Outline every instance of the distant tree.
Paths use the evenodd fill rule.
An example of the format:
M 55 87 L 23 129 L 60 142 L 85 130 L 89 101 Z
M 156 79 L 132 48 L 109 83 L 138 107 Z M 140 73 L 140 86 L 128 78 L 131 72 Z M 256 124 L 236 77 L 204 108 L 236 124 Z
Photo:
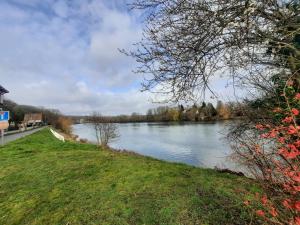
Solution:
M 186 112 L 185 115 L 185 119 L 188 121 L 196 121 L 198 119 L 197 115 L 198 109 L 194 107 L 191 107 L 193 108 L 189 108 Z
M 139 118 L 139 114 L 135 112 L 134 111 L 131 115 L 131 118 L 132 122 L 138 122 Z
M 231 115 L 230 110 L 228 106 L 229 105 L 224 104 L 222 101 L 218 101 L 216 109 L 218 116 L 224 119 L 229 119 Z
M 137 117 L 139 114 L 135 112 L 134 112 L 130 115 L 133 117 Z
M 168 108 L 167 115 L 167 120 L 170 121 L 179 121 L 180 117 L 180 112 L 175 108 L 170 108 L 169 110 Z
M 161 106 L 157 107 L 154 111 L 155 111 L 156 119 L 156 120 L 161 121 L 168 121 L 167 115 L 168 111 L 169 108 L 166 106 Z
M 18 105 L 14 102 L 8 99 L 4 99 L 3 105 L 3 109 L 5 110 L 12 111 L 14 110 L 12 109 Z
M 209 118 L 211 118 L 217 115 L 217 111 L 216 110 L 212 104 L 213 103 L 207 103 L 206 107 L 204 109 L 205 115 Z
M 178 120 L 181 121 L 185 120 L 184 119 L 184 113 L 185 109 L 183 105 L 179 105 L 178 108 L 179 116 Z
M 224 106 L 224 103 L 220 100 L 218 100 L 216 108 L 218 115 L 220 115 L 221 110 Z
M 147 121 L 153 121 L 154 119 L 154 117 L 152 109 L 149 109 L 147 112 Z
M 185 110 L 183 105 L 182 104 L 179 106 L 179 110 L 182 112 Z
M 206 107 L 206 103 L 204 102 L 203 101 L 200 108 L 203 109 Z
M 43 114 L 43 118 L 45 123 L 47 124 L 54 125 L 59 118 L 62 114 L 59 110 L 53 109 L 44 109 L 41 111 Z

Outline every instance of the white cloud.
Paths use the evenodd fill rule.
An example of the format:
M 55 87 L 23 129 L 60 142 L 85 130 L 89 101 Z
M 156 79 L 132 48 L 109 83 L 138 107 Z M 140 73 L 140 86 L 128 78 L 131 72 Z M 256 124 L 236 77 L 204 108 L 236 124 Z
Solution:
M 151 102 L 154 97 L 148 93 L 139 93 L 139 84 L 142 77 L 131 72 L 136 65 L 134 61 L 120 53 L 118 49 L 130 49 L 134 43 L 141 38 L 141 24 L 137 22 L 138 14 L 124 10 L 127 1 L 121 0 L 74 0 L 70 1 L 58 0 L 9 0 L 2 0 L 0 4 L 0 72 L 1 84 L 11 92 L 6 96 L 21 104 L 28 104 L 56 108 L 67 114 L 85 114 L 97 110 L 105 114 L 128 114 L 132 112 L 144 113 L 150 107 L 156 107 Z M 221 92 L 227 92 L 218 83 L 216 87 Z
M 14 0 L 13 3 L 0 2 L 0 70 L 1 84 L 11 91 L 7 97 L 21 104 L 29 104 L 60 109 L 63 113 L 74 114 L 81 114 L 88 113 L 94 110 L 100 110 L 106 114 L 115 114 L 136 112 L 144 112 L 151 104 L 148 94 L 141 94 L 138 90 L 137 81 L 140 77 L 131 73 L 135 62 L 118 52 L 118 48 L 130 48 L 132 43 L 139 39 L 141 32 L 141 27 L 136 21 L 135 15 L 131 14 L 124 10 L 125 4 L 121 6 L 115 1 L 108 6 L 104 0 L 81 1 L 77 0 L 71 2 L 50 0 L 42 1 L 31 0 L 27 1 Z

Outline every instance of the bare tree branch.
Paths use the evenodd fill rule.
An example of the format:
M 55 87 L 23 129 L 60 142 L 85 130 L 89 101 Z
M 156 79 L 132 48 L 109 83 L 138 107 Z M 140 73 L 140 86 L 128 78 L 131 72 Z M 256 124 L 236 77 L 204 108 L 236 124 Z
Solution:
M 299 33 L 299 2 L 290 0 L 261 0 L 257 1 L 247 0 L 164 0 L 136 0 L 131 6 L 132 8 L 145 10 L 148 14 L 143 40 L 135 45 L 137 47 L 136 51 L 127 52 L 123 49 L 124 53 L 135 58 L 139 65 L 135 72 L 145 74 L 145 79 L 142 85 L 144 90 L 162 94 L 169 100 L 174 101 L 194 99 L 208 91 L 215 96 L 215 91 L 211 87 L 211 79 L 223 73 L 233 77 L 234 85 L 246 85 L 254 87 L 252 77 L 256 75 L 258 69 L 263 75 L 263 79 L 268 81 L 275 69 L 285 70 L 291 68 L 290 63 L 291 58 L 299 63 L 299 49 L 293 45 L 293 41 Z

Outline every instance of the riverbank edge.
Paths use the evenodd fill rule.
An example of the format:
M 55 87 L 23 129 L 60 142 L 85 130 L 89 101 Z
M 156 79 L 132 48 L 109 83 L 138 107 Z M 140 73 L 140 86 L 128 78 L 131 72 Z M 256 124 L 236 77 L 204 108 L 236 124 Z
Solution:
M 205 168 L 201 168 L 189 165 L 183 163 L 171 162 L 166 161 L 147 156 L 144 156 L 133 152 L 127 151 L 117 151 L 111 148 L 103 149 L 93 144 L 85 143 L 79 143 L 75 141 L 71 141 L 61 142 L 51 140 L 49 128 L 45 128 L 36 133 L 20 139 L 12 143 L 12 145 L 7 147 L 10 152 L 13 148 L 18 148 L 13 151 L 20 151 L 19 148 L 22 149 L 29 154 L 33 153 L 27 149 L 29 148 L 27 147 L 36 145 L 41 147 L 46 149 L 53 144 L 57 147 L 51 149 L 61 153 L 66 152 L 70 158 L 72 154 L 77 155 L 76 151 L 80 149 L 81 154 L 87 154 L 86 158 L 87 162 L 94 160 L 99 161 L 99 167 L 104 159 L 98 158 L 101 155 L 108 157 L 111 159 L 115 157 L 116 160 L 121 162 L 125 165 L 132 166 L 137 162 L 137 171 L 141 163 L 150 166 L 151 170 L 146 172 L 152 173 L 153 168 L 149 165 L 158 165 L 163 168 L 168 168 L 169 172 L 175 171 L 165 177 L 163 176 L 159 178 L 163 181 L 166 179 L 172 179 L 167 182 L 174 182 L 179 186 L 176 188 L 180 188 L 184 183 L 175 180 L 177 180 L 180 176 L 180 179 L 192 179 L 189 174 L 197 174 L 202 177 L 198 179 L 205 179 L 199 183 L 204 182 L 195 189 L 197 197 L 201 199 L 207 194 L 209 195 L 205 197 L 206 201 L 211 198 L 212 199 L 208 201 L 216 202 L 213 204 L 220 203 L 216 205 L 223 204 L 222 200 L 218 200 L 219 197 L 215 198 L 213 193 L 216 191 L 213 187 L 222 190 L 221 193 L 223 193 L 223 185 L 225 185 L 224 193 L 226 197 L 229 193 L 226 192 L 238 193 L 237 194 L 245 188 L 250 192 L 246 197 L 248 200 L 249 195 L 253 196 L 255 192 L 252 188 L 248 189 L 247 186 L 257 186 L 254 181 L 245 177 L 238 178 L 238 176 L 230 174 L 223 174 L 220 172 L 213 169 Z M 231 194 L 223 200 L 225 201 L 233 201 L 234 202 L 238 200 L 240 207 L 243 203 L 243 199 L 237 200 L 241 197 L 233 197 L 236 196 Z M 216 184 L 211 186 L 213 192 L 211 194 L 207 193 L 206 187 L 207 178 L 211 182 Z M 179 173 L 182 174 L 177 178 L 171 178 L 179 172 L 175 172 L 180 168 L 184 171 Z M 88 158 L 90 154 L 95 155 L 98 151 L 99 155 L 96 159 Z M 225 200 L 230 196 L 232 196 L 233 200 Z M 126 179 L 127 174 L 126 176 L 121 178 L 121 180 Z M 162 170 L 161 172 L 165 174 L 167 171 Z M 88 150 L 92 150 L 84 153 L 85 149 Z M 49 145 L 48 143 L 44 141 L 49 139 Z M 174 198 L 171 194 L 170 200 Z M 74 148 L 74 153 L 70 152 Z M 228 185 L 233 188 L 228 189 Z M 142 177 L 148 177 L 143 174 Z M 157 198 L 153 196 L 153 200 Z M 4 146 L 2 152 L 6 147 Z M 163 184 L 163 191 L 165 188 Z M 225 220 L 225 218 L 221 219 L 220 220 Z M 39 135 L 42 138 L 38 138 Z M 138 182 L 143 182 L 141 181 L 135 181 Z M 45 146 L 43 147 L 41 145 L 41 144 Z M 51 154 L 52 156 L 56 154 Z M 24 156 L 22 154 L 22 159 Z M 255 188 L 255 190 L 260 190 Z M 158 190 L 158 195 L 160 193 Z M 195 199 L 194 201 L 199 201 Z M 21 144 L 24 143 L 24 146 Z M 194 189 L 195 187 L 191 188 Z M 73 161 L 72 164 L 73 167 Z
M 216 171 L 220 173 L 230 174 L 247 178 L 252 180 L 253 178 L 246 176 L 243 172 L 230 170 L 229 168 L 218 168 L 220 167 L 210 168 L 201 167 L 185 164 L 187 163 L 175 162 L 171 162 L 166 160 L 160 159 L 154 158 L 156 157 L 146 156 L 144 155 L 131 150 L 125 149 L 119 149 L 113 148 L 109 146 L 106 146 L 105 149 L 111 151 L 115 152 L 124 153 L 131 155 L 141 156 L 142 157 L 146 157 L 168 163 L 177 163 L 185 165 L 194 167 L 195 168 L 206 169 L 210 169 Z M 74 133 L 68 134 L 65 133 L 60 130 L 55 129 L 52 127 L 53 130 L 61 135 L 65 138 L 65 140 L 74 142 L 80 144 L 88 144 L 93 145 L 100 149 L 101 148 L 103 148 L 103 146 L 98 146 L 97 143 L 90 141 L 87 139 L 82 139 L 77 135 L 72 134 Z

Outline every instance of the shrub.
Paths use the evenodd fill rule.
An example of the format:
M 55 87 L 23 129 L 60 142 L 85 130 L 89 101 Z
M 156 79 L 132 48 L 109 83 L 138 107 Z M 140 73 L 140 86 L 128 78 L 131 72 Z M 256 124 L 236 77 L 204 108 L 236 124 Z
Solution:
M 72 127 L 72 120 L 70 118 L 63 116 L 59 116 L 54 125 L 56 129 L 58 129 L 67 134 L 71 134 L 72 129 L 71 125 Z
M 281 224 L 300 225 L 300 128 L 299 124 L 300 112 L 300 94 L 293 86 L 293 82 L 288 81 L 281 96 L 284 100 L 280 107 L 274 108 L 272 117 L 278 122 L 270 123 L 260 123 L 255 126 L 256 131 L 254 135 L 248 132 L 248 141 L 239 146 L 236 150 L 239 154 L 239 157 L 243 159 L 249 170 L 261 183 L 265 193 L 259 196 L 261 208 L 256 211 L 257 215 L 263 218 L 270 224 Z M 255 135 L 259 136 L 259 140 Z
M 109 122 L 111 121 L 99 113 L 95 112 L 92 116 L 89 117 L 89 122 L 93 125 L 95 133 L 97 139 L 97 143 L 100 147 L 100 145 L 103 147 L 108 147 L 108 144 L 119 137 L 117 124 Z

